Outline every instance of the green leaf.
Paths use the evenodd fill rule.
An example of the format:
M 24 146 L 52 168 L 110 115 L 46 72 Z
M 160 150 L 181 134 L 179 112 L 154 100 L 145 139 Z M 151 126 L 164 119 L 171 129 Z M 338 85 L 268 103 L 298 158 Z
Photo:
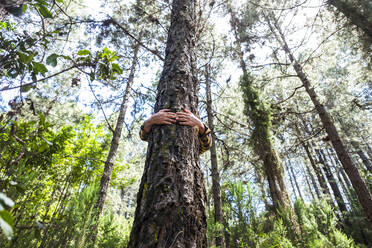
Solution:
M 20 52 L 18 53 L 22 61 L 22 62 L 27 64 L 31 62 L 34 56 L 33 54 L 28 55 L 22 52 Z
M 90 81 L 94 81 L 95 79 L 95 75 L 92 71 L 89 75 L 90 75 Z
M 4 210 L 0 211 L 0 218 L 1 218 L 12 227 L 13 225 L 13 217 L 7 210 Z
M 56 0 L 57 2 L 62 3 L 63 3 L 64 0 Z
M 38 9 L 41 15 L 46 18 L 53 18 L 53 14 L 43 5 L 39 5 L 39 8 Z
M 47 57 L 46 62 L 47 64 L 53 66 L 54 68 L 57 64 L 57 58 L 60 56 L 58 55 L 53 53 L 52 55 L 51 53 L 51 55 Z
M 46 122 L 45 121 L 45 117 L 43 113 L 41 112 L 39 112 L 40 124 L 45 127 Z
M 77 52 L 79 53 L 76 54 L 81 55 L 91 55 L 91 52 L 88 50 L 84 49 Z
M 40 73 L 44 75 L 48 70 L 47 69 L 44 64 L 36 62 L 33 62 L 33 66 L 34 70 L 35 70 Z
M 13 234 L 13 230 L 12 226 L 7 223 L 1 216 L 0 218 L 0 226 L 2 230 L 6 237 L 10 240 Z
M 123 71 L 118 64 L 114 63 L 112 65 L 112 69 L 114 73 L 121 74 L 122 74 Z
M 61 57 L 67 60 L 72 60 L 70 56 L 62 55 L 61 56 Z
M 23 4 L 22 9 L 22 13 L 25 13 L 27 9 L 27 4 Z
M 23 85 L 25 86 L 21 86 L 20 90 L 22 91 L 20 92 L 24 92 L 22 93 L 27 92 L 32 88 L 32 85 Z

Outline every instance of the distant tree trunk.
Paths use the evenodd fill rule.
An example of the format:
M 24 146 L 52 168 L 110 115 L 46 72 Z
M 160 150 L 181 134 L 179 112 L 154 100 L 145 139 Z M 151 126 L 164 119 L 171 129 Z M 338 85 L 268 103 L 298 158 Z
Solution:
M 329 4 L 335 7 L 338 11 L 342 13 L 347 17 L 349 21 L 363 31 L 369 38 L 372 42 L 372 26 L 371 13 L 365 12 L 367 13 L 362 13 L 357 7 L 353 6 L 351 1 L 345 0 L 328 0 L 328 4 Z
M 98 226 L 100 217 L 102 213 L 106 198 L 107 193 L 110 183 L 115 160 L 124 123 L 127 106 L 128 101 L 132 87 L 134 79 L 136 66 L 138 61 L 138 56 L 139 44 L 136 44 L 133 50 L 133 56 L 129 75 L 126 87 L 120 108 L 119 113 L 116 124 L 115 130 L 114 130 L 108 155 L 105 162 L 104 171 L 102 175 L 101 180 L 99 192 L 97 201 L 95 205 L 94 218 L 95 222 L 91 228 L 91 233 L 90 237 L 92 246 L 95 246 L 98 230 Z
M 321 171 L 321 170 L 316 163 L 310 151 L 308 144 L 302 143 L 302 145 L 310 161 L 310 163 L 314 170 L 318 179 L 318 181 L 322 190 L 322 194 L 328 196 L 330 196 L 329 188 L 328 187 L 325 179 Z
M 290 60 L 297 75 L 303 84 L 304 87 L 314 105 L 317 112 L 332 144 L 347 174 L 351 181 L 360 202 L 365 212 L 368 219 L 372 224 L 372 196 L 365 183 L 360 175 L 358 170 L 347 151 L 345 146 L 339 135 L 334 123 L 325 108 L 324 105 L 319 102 L 318 97 L 315 91 L 311 86 L 310 82 L 300 65 L 293 55 L 279 26 L 275 23 L 275 27 L 280 35 L 277 39 Z M 269 19 L 267 19 L 271 30 L 276 35 L 274 28 Z
M 291 164 L 290 160 L 288 160 L 289 162 L 289 166 L 288 166 L 291 172 L 292 176 L 293 179 L 297 190 L 299 195 L 302 200 L 304 200 L 303 196 L 302 196 L 300 188 L 296 179 L 296 175 L 294 173 L 292 163 Z
M 314 200 L 316 199 L 314 194 L 310 183 L 308 177 L 309 176 L 305 174 L 307 173 L 304 174 L 305 180 L 309 189 L 309 191 L 311 195 L 313 200 Z M 305 165 L 307 168 L 307 169 L 309 168 Z
M 262 172 L 258 169 L 260 168 L 255 168 L 255 173 L 257 180 L 262 196 L 266 211 L 270 211 L 270 207 L 266 197 L 266 193 L 264 181 L 261 174 Z
M 221 195 L 220 178 L 218 168 L 217 155 L 215 143 L 216 136 L 214 126 L 214 119 L 212 105 L 211 82 L 210 84 L 208 65 L 206 67 L 206 86 L 207 104 L 208 124 L 211 131 L 212 137 L 212 146 L 210 150 L 211 160 L 212 184 L 212 190 L 214 202 L 214 216 L 215 222 L 218 222 L 222 227 L 223 221 L 223 215 L 222 208 Z M 216 247 L 225 248 L 224 233 L 223 229 L 216 238 Z
M 352 146 L 356 151 L 356 152 L 366 168 L 371 174 L 372 172 L 372 165 L 370 161 L 366 155 L 360 147 L 358 142 L 352 139 L 351 138 L 351 142 L 350 142 Z M 349 137 L 353 137 L 352 136 L 347 125 L 340 116 L 337 119 L 341 126 L 342 131 Z
M 192 247 L 207 248 L 206 229 L 206 217 L 205 213 L 206 195 L 202 172 L 199 166 L 199 157 L 200 145 L 197 131 L 189 127 L 173 124 L 174 125 L 153 126 L 149 139 L 146 161 L 137 198 L 137 205 L 128 248 L 175 248 Z M 155 112 L 168 107 L 173 112 L 187 109 L 198 115 L 198 86 L 195 49 L 197 28 L 195 8 L 196 0 L 174 0 L 172 4 L 171 23 L 169 30 L 163 70 L 158 86 L 155 108 Z
M 318 156 L 320 162 L 323 166 L 323 169 L 333 192 L 333 196 L 334 195 L 338 206 L 340 211 L 343 213 L 347 211 L 347 209 L 343 199 L 342 196 L 341 192 L 337 184 L 336 180 L 333 175 L 332 171 L 330 169 L 325 156 L 323 152 L 317 149 L 316 148 L 316 152 Z
M 313 189 L 314 188 L 318 199 L 320 199 L 321 195 L 319 189 L 312 172 L 311 171 L 308 165 L 308 163 L 305 163 L 306 170 L 309 177 L 310 177 L 311 183 L 313 185 Z M 311 187 L 309 187 L 310 189 L 311 191 Z M 315 199 L 314 195 L 313 198 Z
M 372 173 L 372 165 L 370 161 L 367 157 L 365 153 L 361 150 L 358 143 L 354 141 L 351 141 L 351 143 L 359 157 L 362 161 L 363 164 L 367 170 L 371 173 Z
M 247 68 L 247 66 L 244 60 L 244 54 L 242 50 L 240 38 L 237 28 L 238 22 L 233 11 L 230 7 L 229 10 L 231 17 L 231 25 L 235 36 L 237 47 L 237 51 L 240 64 L 243 73 L 243 77 L 241 81 L 241 85 L 244 97 L 245 107 L 245 112 L 249 117 L 253 124 L 254 128 L 252 135 L 254 150 L 259 157 L 263 164 L 264 171 L 268 181 L 270 194 L 276 211 L 280 218 L 279 210 L 282 209 L 286 210 L 288 209 L 293 212 L 288 195 L 287 189 L 284 183 L 283 176 L 284 172 L 282 163 L 271 141 L 271 132 L 270 128 L 271 124 L 270 116 L 270 112 L 265 106 L 264 102 L 260 99 L 256 89 L 252 85 L 252 79 Z
M 296 191 L 295 189 L 293 181 L 291 172 L 286 164 L 287 163 L 283 163 L 286 165 L 286 169 L 288 173 L 288 178 L 290 182 L 292 189 L 295 199 L 296 201 L 297 199 Z

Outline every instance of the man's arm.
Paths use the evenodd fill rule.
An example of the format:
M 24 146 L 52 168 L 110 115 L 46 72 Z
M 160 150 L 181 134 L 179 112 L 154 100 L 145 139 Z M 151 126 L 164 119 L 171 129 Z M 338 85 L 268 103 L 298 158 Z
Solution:
M 140 138 L 145 141 L 148 141 L 149 134 L 153 125 L 158 124 L 167 124 L 165 125 L 174 124 L 177 122 L 181 125 L 193 127 L 197 127 L 200 144 L 201 145 L 200 154 L 201 154 L 208 150 L 211 146 L 211 142 L 210 129 L 202 123 L 200 119 L 198 118 L 188 110 L 184 110 L 184 112 L 171 113 L 169 109 L 163 109 L 158 112 L 145 121 L 141 127 L 140 134 Z
M 163 109 L 153 115 L 142 124 L 140 131 L 140 138 L 145 141 L 148 141 L 148 137 L 150 132 L 153 125 L 160 125 L 165 124 L 167 125 L 176 123 L 177 119 L 176 121 L 177 116 L 175 113 L 171 113 L 169 109 Z

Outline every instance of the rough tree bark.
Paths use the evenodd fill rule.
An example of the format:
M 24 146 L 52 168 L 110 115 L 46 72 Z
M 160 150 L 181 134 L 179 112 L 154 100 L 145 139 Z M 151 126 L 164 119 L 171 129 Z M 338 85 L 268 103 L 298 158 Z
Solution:
M 356 192 L 358 199 L 362 206 L 369 221 L 372 223 L 372 196 L 365 183 L 359 173 L 348 152 L 344 143 L 341 139 L 332 119 L 325 108 L 323 104 L 321 104 L 315 91 L 311 86 L 309 79 L 298 62 L 293 55 L 279 26 L 275 22 L 273 26 L 267 17 L 267 22 L 272 32 L 275 34 L 274 25 L 279 34 L 279 38 L 277 35 L 276 37 L 282 48 L 289 58 L 298 77 L 302 82 L 305 89 L 314 105 L 329 138 L 336 152 L 338 157 L 342 164 Z
M 91 229 L 91 233 L 90 237 L 92 242 L 90 243 L 93 247 L 95 246 L 98 228 L 99 220 L 103 210 L 106 198 L 107 193 L 110 183 L 115 160 L 124 123 L 127 106 L 128 101 L 132 87 L 134 79 L 136 67 L 138 59 L 139 44 L 134 44 L 133 55 L 130 72 L 128 78 L 126 87 L 120 108 L 119 113 L 116 124 L 115 130 L 114 130 L 108 155 L 105 162 L 104 171 L 102 175 L 98 197 L 95 207 L 94 218 L 95 222 Z
M 212 107 L 212 101 L 211 86 L 209 74 L 208 65 L 207 64 L 205 75 L 206 84 L 207 106 L 208 124 L 211 131 L 212 137 L 212 145 L 210 149 L 211 161 L 212 185 L 212 189 L 214 204 L 214 216 L 215 222 L 219 222 L 222 227 L 223 221 L 223 217 L 221 196 L 220 177 L 218 169 L 218 165 L 216 148 L 215 143 L 216 138 L 214 126 L 214 119 Z M 216 238 L 216 247 L 225 248 L 224 233 L 223 229 Z
M 190 247 L 207 248 L 206 231 L 206 219 L 205 210 L 206 194 L 202 172 L 199 166 L 199 154 L 200 146 L 197 131 L 189 127 L 175 124 L 162 126 L 153 126 L 149 139 L 146 161 L 138 195 L 134 221 L 130 237 L 128 248 L 150 248 L 154 247 L 163 248 L 186 248 Z M 196 61 L 195 50 L 197 25 L 195 12 L 196 0 L 174 0 L 172 4 L 171 23 L 169 30 L 163 70 L 158 86 L 155 108 L 155 112 L 165 108 L 177 111 L 188 109 L 197 115 L 198 97 L 198 82 L 196 76 Z

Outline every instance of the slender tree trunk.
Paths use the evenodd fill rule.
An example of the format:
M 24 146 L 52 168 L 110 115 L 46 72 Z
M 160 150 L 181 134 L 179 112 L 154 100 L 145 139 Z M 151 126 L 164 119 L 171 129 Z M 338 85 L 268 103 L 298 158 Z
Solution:
M 310 161 L 310 163 L 312 167 L 315 172 L 318 179 L 318 181 L 322 190 L 322 194 L 325 195 L 330 196 L 329 188 L 328 187 L 325 179 L 321 171 L 321 170 L 316 163 L 310 151 L 308 144 L 302 143 L 302 145 Z
M 289 179 L 292 189 L 295 199 L 296 200 L 297 200 L 296 189 L 295 189 L 293 181 L 291 172 L 288 167 L 289 166 L 285 164 L 287 163 L 283 163 L 286 165 L 286 171 L 287 169 Z
M 265 186 L 264 181 L 262 177 L 262 173 L 259 168 L 255 168 L 255 172 L 257 180 L 262 196 L 263 201 L 265 206 L 266 211 L 269 211 L 270 209 L 270 208 L 269 204 L 267 200 Z
M 304 200 L 303 196 L 302 196 L 300 188 L 296 179 L 296 175 L 294 174 L 293 167 L 290 161 L 291 160 L 287 160 L 289 161 L 289 168 L 291 172 L 292 176 L 293 179 L 297 190 L 299 195 L 302 200 Z
M 337 10 L 345 15 L 351 23 L 355 25 L 365 33 L 369 38 L 372 42 L 372 21 L 370 15 L 370 13 L 361 13 L 361 12 L 358 8 L 353 6 L 351 2 L 352 1 L 344 0 L 328 0 L 328 4 L 334 6 Z
M 154 126 L 150 134 L 145 166 L 137 198 L 137 206 L 128 248 L 178 248 L 190 247 L 207 248 L 206 229 L 206 218 L 205 211 L 206 195 L 202 172 L 199 166 L 199 156 L 200 146 L 197 130 L 190 127 L 175 124 L 162 126 Z M 168 107 L 173 112 L 188 109 L 193 113 L 198 114 L 197 108 L 198 104 L 198 81 L 196 77 L 197 72 L 195 50 L 197 24 L 195 10 L 196 0 L 174 0 L 172 4 L 171 23 L 169 30 L 163 70 L 158 86 L 155 108 L 155 112 Z
M 90 237 L 92 246 L 95 246 L 98 230 L 99 220 L 103 210 L 106 198 L 107 193 L 110 183 L 114 164 L 116 157 L 124 122 L 127 106 L 128 101 L 133 84 L 138 57 L 139 44 L 135 44 L 133 51 L 133 55 L 131 67 L 126 87 L 120 108 L 119 113 L 116 124 L 115 130 L 114 130 L 109 152 L 105 162 L 104 171 L 102 175 L 101 180 L 99 192 L 97 201 L 95 205 L 94 220 Z
M 309 189 L 309 191 L 311 195 L 313 200 L 315 199 L 315 195 L 314 194 L 310 183 L 308 177 L 308 175 L 307 176 L 306 173 L 304 175 L 307 185 Z M 307 168 L 308 171 L 308 167 L 305 165 Z M 315 182 L 314 180 L 313 184 Z M 308 173 L 309 174 L 308 172 L 307 175 Z
M 351 138 L 351 142 L 350 142 L 352 146 L 355 150 L 359 157 L 362 161 L 367 170 L 371 173 L 372 173 L 372 164 L 363 151 L 359 146 L 359 143 L 352 139 Z M 341 126 L 342 131 L 349 137 L 353 137 L 352 136 L 347 125 L 345 123 L 341 117 L 338 117 L 337 119 Z
M 317 149 L 316 148 L 316 152 L 318 156 L 320 162 L 323 166 L 323 169 L 330 185 L 336 200 L 339 209 L 342 213 L 347 211 L 347 210 L 346 206 L 342 197 L 341 191 L 340 191 L 336 181 L 331 170 L 330 169 L 323 152 Z
M 310 82 L 303 70 L 301 66 L 298 62 L 294 57 L 291 51 L 279 26 L 275 22 L 275 26 L 280 36 L 277 38 L 292 64 L 295 71 L 298 77 L 302 82 L 305 89 L 314 105 L 317 112 L 333 146 L 348 176 L 349 177 L 367 217 L 372 224 L 372 196 L 367 187 L 365 183 L 360 175 L 358 170 L 347 151 L 345 146 L 339 135 L 334 123 L 325 108 L 324 105 L 319 102 L 317 95 L 315 91 L 311 86 Z M 271 31 L 275 34 L 274 28 L 271 24 L 270 20 L 267 18 Z
M 309 177 L 310 177 L 311 183 L 313 185 L 313 189 L 314 188 L 318 199 L 320 199 L 321 196 L 320 191 L 313 175 L 313 174 L 310 169 L 308 165 L 308 163 L 305 163 L 306 170 Z M 311 191 L 311 187 L 309 187 L 310 189 Z M 314 195 L 313 198 L 315 199 Z
M 215 222 L 219 223 L 222 227 L 223 221 L 223 217 L 221 197 L 220 177 L 218 169 L 217 153 L 216 151 L 215 140 L 216 138 L 214 126 L 214 119 L 212 107 L 211 84 L 209 79 L 209 75 L 208 64 L 206 67 L 206 86 L 207 104 L 208 124 L 212 134 L 212 145 L 210 150 L 211 160 L 212 184 L 212 190 L 214 202 L 214 216 Z M 216 247 L 225 248 L 224 233 L 222 229 L 216 238 Z
M 352 146 L 355 148 L 356 152 L 362 161 L 367 170 L 371 173 L 372 173 L 372 164 L 363 151 L 362 151 L 357 143 L 358 142 L 352 141 Z

